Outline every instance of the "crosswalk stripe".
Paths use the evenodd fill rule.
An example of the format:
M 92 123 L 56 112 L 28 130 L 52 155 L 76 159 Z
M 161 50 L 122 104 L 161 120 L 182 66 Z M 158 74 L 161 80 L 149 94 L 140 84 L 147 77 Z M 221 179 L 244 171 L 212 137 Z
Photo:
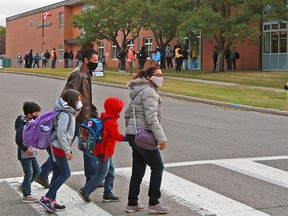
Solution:
M 88 216 L 110 216 L 112 215 L 102 209 L 92 202 L 90 203 L 86 203 L 79 197 L 78 193 L 67 185 L 63 184 L 57 193 L 58 195 L 57 197 L 57 201 L 61 204 L 63 203 L 66 207 L 65 211 L 61 211 L 57 212 L 57 215 L 62 216 L 66 215 L 73 216 L 83 215 Z M 33 183 L 32 186 L 33 195 L 40 198 L 41 196 L 45 195 L 48 189 L 43 189 L 43 187 L 36 183 Z M 44 214 L 45 216 L 45 211 L 43 207 L 37 203 L 32 203 L 31 205 L 36 211 L 42 215 Z M 13 178 L 15 179 L 11 182 L 6 182 L 8 183 L 16 190 L 17 186 L 19 186 L 19 183 L 24 179 L 22 178 Z
M 240 173 L 271 183 L 279 186 L 288 188 L 288 172 L 272 167 L 268 166 L 255 162 L 247 160 L 233 160 L 229 161 L 221 162 L 214 163 L 214 164 L 228 169 Z
M 240 216 L 266 216 L 268 215 L 251 207 L 241 203 L 217 193 L 177 176 L 166 171 L 164 171 L 162 180 L 161 191 L 171 199 L 181 204 L 186 206 L 202 215 Z M 124 168 L 122 169 L 117 169 L 117 174 L 121 175 L 129 179 L 131 175 L 131 168 Z M 150 174 L 147 170 L 143 179 L 143 183 L 147 186 L 149 185 Z

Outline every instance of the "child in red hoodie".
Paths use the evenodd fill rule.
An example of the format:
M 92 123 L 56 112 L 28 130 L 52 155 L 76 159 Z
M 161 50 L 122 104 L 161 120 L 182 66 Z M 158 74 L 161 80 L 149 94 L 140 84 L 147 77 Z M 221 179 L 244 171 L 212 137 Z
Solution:
M 86 202 L 91 202 L 89 195 L 99 187 L 105 179 L 103 200 L 104 202 L 119 201 L 119 197 L 115 196 L 112 192 L 114 181 L 115 174 L 113 162 L 112 157 L 114 153 L 116 142 L 127 141 L 126 137 L 122 134 L 119 133 L 118 125 L 117 121 L 124 106 L 124 102 L 116 97 L 110 97 L 105 100 L 104 105 L 105 112 L 101 114 L 100 120 L 106 119 L 103 124 L 103 134 L 102 141 L 104 148 L 104 153 L 98 156 L 97 157 L 97 162 L 96 175 L 82 188 L 78 192 L 81 198 Z

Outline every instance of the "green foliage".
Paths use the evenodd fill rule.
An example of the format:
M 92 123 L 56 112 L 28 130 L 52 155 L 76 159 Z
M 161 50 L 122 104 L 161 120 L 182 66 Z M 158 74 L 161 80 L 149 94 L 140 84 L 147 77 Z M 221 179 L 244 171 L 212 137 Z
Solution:
M 6 33 L 6 28 L 4 26 L 0 26 L 0 37 L 4 37 L 5 39 Z
M 178 28 L 182 37 L 189 35 L 193 32 L 201 32 L 202 38 L 210 40 L 211 45 L 213 46 L 217 45 L 218 56 L 217 71 L 223 71 L 224 65 L 224 60 L 223 56 L 231 45 L 235 47 L 240 43 L 242 43 L 247 40 L 257 42 L 258 38 L 261 33 L 260 31 L 263 20 L 276 19 L 287 19 L 288 9 L 285 1 L 265 0 L 255 0 L 251 1 L 247 0 L 214 0 L 192 1 L 187 1 L 186 9 L 181 16 L 181 23 Z
M 113 42 L 117 46 L 118 50 L 125 49 L 128 43 L 138 37 L 139 32 L 142 27 L 145 23 L 145 14 L 146 8 L 145 4 L 141 1 L 135 0 L 90 0 L 85 2 L 88 3 L 92 6 L 86 8 L 80 15 L 75 15 L 73 19 L 73 25 L 78 28 L 83 30 L 83 31 L 80 37 L 82 44 L 86 44 L 91 42 L 103 40 L 104 39 Z M 119 35 L 122 41 L 116 40 Z

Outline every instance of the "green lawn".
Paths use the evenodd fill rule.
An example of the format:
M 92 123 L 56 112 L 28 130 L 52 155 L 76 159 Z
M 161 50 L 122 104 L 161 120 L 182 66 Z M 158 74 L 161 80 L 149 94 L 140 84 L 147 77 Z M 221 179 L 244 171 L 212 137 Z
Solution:
M 255 89 L 240 87 L 233 87 L 186 81 L 167 79 L 164 78 L 164 84 L 160 91 L 183 95 L 196 97 L 238 104 L 283 110 L 288 110 L 288 101 L 286 98 L 286 93 L 278 93 L 274 91 Z M 252 71 L 222 72 L 199 71 L 191 73 L 186 71 L 177 74 L 175 71 L 163 70 L 164 76 L 170 76 L 190 78 L 226 82 L 230 82 L 249 85 L 278 88 L 279 89 L 283 89 L 283 85 L 288 81 L 288 72 L 272 72 Z M 98 82 L 111 83 L 123 85 L 126 85 L 131 78 L 129 74 L 111 73 L 109 71 L 105 71 L 105 77 L 94 77 L 93 80 Z M 72 69 L 58 69 L 54 70 L 50 69 L 27 69 L 5 68 L 6 71 L 14 71 L 44 74 L 63 77 L 68 77 Z

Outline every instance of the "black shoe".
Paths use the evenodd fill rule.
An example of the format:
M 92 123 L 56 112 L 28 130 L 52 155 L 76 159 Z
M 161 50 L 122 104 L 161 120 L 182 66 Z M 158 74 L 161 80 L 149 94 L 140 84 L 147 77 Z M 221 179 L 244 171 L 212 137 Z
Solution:
M 42 176 L 38 176 L 33 180 L 43 186 L 45 188 L 49 188 L 49 183 L 48 178 L 40 177 Z
M 119 197 L 118 197 L 113 194 L 108 195 L 104 194 L 103 197 L 103 202 L 118 202 L 119 201 Z
M 53 204 L 56 211 L 61 211 L 66 209 L 66 206 L 64 205 L 57 204 L 56 201 L 52 201 L 52 205 Z
M 88 195 L 85 194 L 83 190 L 83 188 L 81 188 L 78 192 L 79 196 L 81 197 L 83 201 L 87 202 L 91 202 L 91 200 Z
M 44 200 L 44 197 L 43 197 L 39 200 L 39 204 L 43 206 L 46 210 L 47 212 L 51 213 L 55 213 L 56 211 L 51 201 L 52 200 Z

